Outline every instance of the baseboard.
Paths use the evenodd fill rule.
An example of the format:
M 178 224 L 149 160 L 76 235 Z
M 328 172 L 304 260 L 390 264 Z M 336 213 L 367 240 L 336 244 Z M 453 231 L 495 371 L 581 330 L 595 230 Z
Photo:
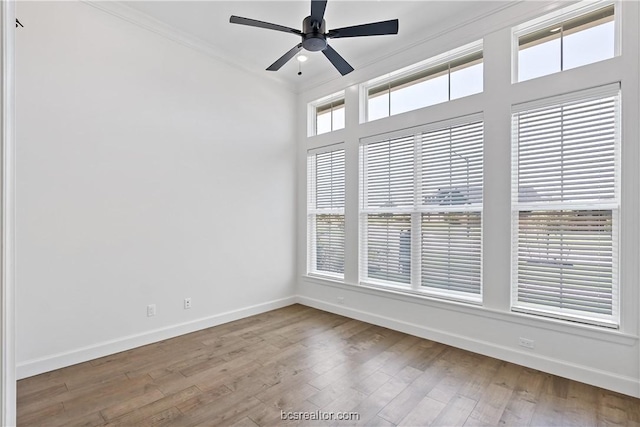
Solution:
M 367 312 L 303 296 L 297 296 L 297 302 L 307 306 L 402 332 L 487 356 L 535 369 L 555 375 L 635 397 L 640 397 L 640 392 L 638 380 L 631 377 L 622 376 L 557 359 L 526 353 L 510 348 L 464 336 L 449 333 L 444 331 Z
M 65 352 L 27 361 L 17 364 L 17 378 L 21 379 L 91 360 L 171 338 L 255 315 L 294 304 L 298 301 L 295 296 L 281 299 L 226 312 L 203 318 L 113 340 Z

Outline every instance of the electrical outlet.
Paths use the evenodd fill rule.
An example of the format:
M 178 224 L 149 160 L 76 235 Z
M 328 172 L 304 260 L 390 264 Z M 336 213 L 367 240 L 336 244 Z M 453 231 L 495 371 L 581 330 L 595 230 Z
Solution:
M 191 309 L 192 305 L 191 298 L 185 298 L 184 301 L 184 309 Z
M 156 306 L 155 304 L 151 304 L 147 306 L 147 316 L 150 317 L 155 316 L 156 314 Z
M 337 297 L 337 302 L 340 304 L 344 304 L 345 302 L 345 301 L 344 297 Z
M 519 340 L 519 346 L 526 347 L 524 348 L 534 349 L 534 340 L 529 339 L 520 337 Z

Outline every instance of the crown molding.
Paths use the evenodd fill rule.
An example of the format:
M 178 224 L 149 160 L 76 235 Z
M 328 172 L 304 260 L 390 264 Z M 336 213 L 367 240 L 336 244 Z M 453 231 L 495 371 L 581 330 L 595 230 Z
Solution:
M 194 50 L 224 64 L 241 70 L 263 80 L 278 84 L 289 92 L 296 93 L 294 85 L 280 78 L 276 75 L 262 73 L 245 66 L 242 64 L 229 58 L 227 54 L 221 50 L 201 39 L 178 29 L 118 1 L 113 1 L 79 0 L 83 3 L 115 17 L 118 18 L 163 37 L 183 46 Z

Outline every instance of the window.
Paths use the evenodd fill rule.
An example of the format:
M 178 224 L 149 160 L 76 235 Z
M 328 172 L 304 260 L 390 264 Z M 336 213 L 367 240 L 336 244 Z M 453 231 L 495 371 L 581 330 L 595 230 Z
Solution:
M 345 155 L 344 149 L 334 149 L 330 151 L 318 152 L 310 152 L 308 156 L 308 259 L 308 272 L 334 276 L 343 277 L 344 271 L 344 228 L 345 218 L 344 214 L 345 198 Z
M 314 106 L 315 115 L 315 134 L 317 135 L 345 128 L 345 104 L 342 92 L 337 99 L 333 95 L 331 100 L 323 102 Z
M 619 197 L 618 167 L 619 145 L 619 84 L 545 101 L 516 106 L 513 117 L 514 129 L 513 162 L 513 293 L 512 304 L 513 310 L 611 326 L 616 325 L 618 313 L 618 257 L 617 253 Z
M 388 138 L 374 137 L 361 143 L 361 207 L 360 211 L 361 237 L 360 263 L 362 280 L 368 283 L 398 287 L 447 298 L 479 301 L 481 292 L 481 230 L 483 163 L 483 123 L 475 118 L 464 118 L 444 124 L 433 125 Z
M 366 266 L 360 277 L 396 284 L 411 284 L 411 232 L 412 220 L 411 215 L 415 205 L 415 139 L 413 135 L 375 142 L 362 146 L 362 183 L 363 205 L 361 211 L 362 216 L 361 221 L 364 227 L 362 235 L 365 241 L 360 253 L 367 255 L 361 260 L 362 266 Z
M 431 61 L 429 66 L 414 66 L 407 70 L 401 70 L 388 77 L 374 80 L 366 85 L 367 107 L 367 121 L 370 121 L 448 101 L 454 99 L 482 92 L 483 88 L 483 55 L 480 47 L 475 44 L 472 49 L 466 47 L 464 54 L 446 54 L 443 60 Z
M 518 82 L 534 78 L 596 62 L 613 57 L 615 52 L 615 39 L 614 6 L 610 5 L 567 20 L 557 22 L 547 21 L 542 24 L 544 28 L 539 28 L 518 37 Z

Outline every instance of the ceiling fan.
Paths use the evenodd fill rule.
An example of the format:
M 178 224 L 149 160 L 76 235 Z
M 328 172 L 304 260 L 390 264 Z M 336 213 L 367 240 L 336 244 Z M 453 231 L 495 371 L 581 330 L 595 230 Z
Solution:
M 290 33 L 301 37 L 302 41 L 269 66 L 266 70 L 277 71 L 301 50 L 305 49 L 312 52 L 321 51 L 341 74 L 346 75 L 355 69 L 328 44 L 327 39 L 336 38 L 357 37 L 394 34 L 398 33 L 398 19 L 339 28 L 327 31 L 324 17 L 327 1 L 321 1 L 311 0 L 311 14 L 302 21 L 302 31 L 288 27 L 233 15 L 230 18 L 230 23 L 245 25 Z

